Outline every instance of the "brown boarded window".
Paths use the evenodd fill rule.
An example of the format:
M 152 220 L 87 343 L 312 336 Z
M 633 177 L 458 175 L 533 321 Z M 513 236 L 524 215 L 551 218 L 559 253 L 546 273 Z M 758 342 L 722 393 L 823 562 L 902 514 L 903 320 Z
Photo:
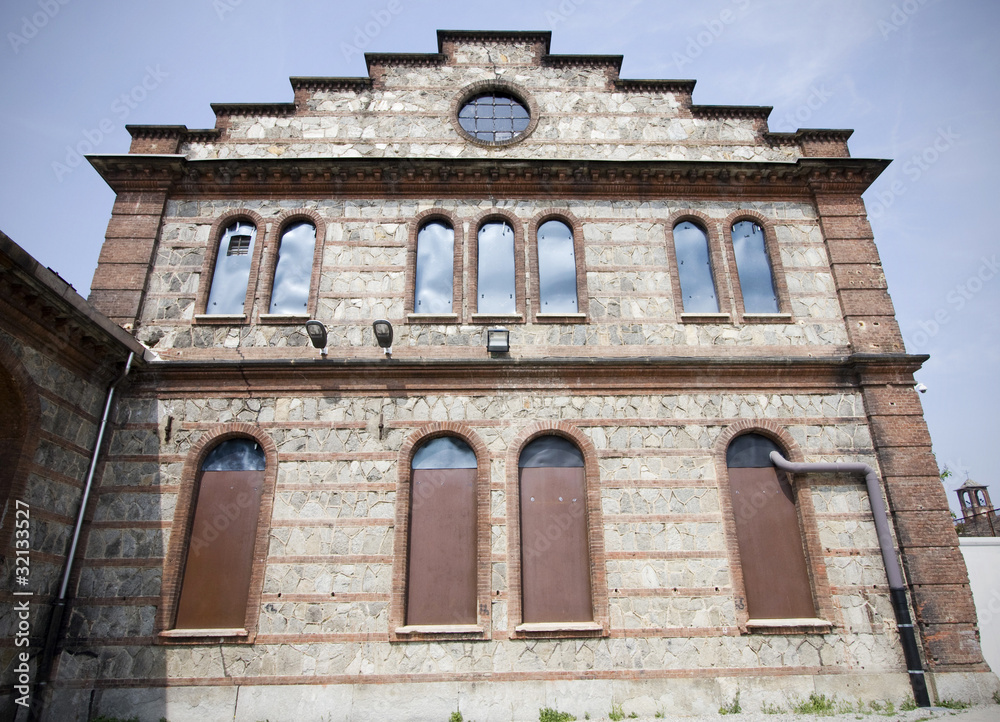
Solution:
M 727 463 L 731 496 L 746 597 L 747 609 L 750 619 L 788 619 L 811 618 L 816 617 L 798 517 L 794 492 L 785 473 L 777 470 L 768 458 L 771 451 L 781 451 L 770 439 L 757 434 L 745 434 L 734 439 L 727 449 Z
M 556 436 L 542 436 L 529 443 L 522 452 L 519 459 L 522 611 L 522 620 L 525 624 L 593 621 L 586 505 L 586 482 L 583 456 L 579 449 L 567 439 Z
M 224 441 L 212 449 L 201 466 L 197 497 L 175 624 L 176 629 L 241 629 L 244 625 L 253 565 L 253 557 L 264 478 L 265 460 L 263 449 L 252 439 L 238 438 Z
M 476 493 L 477 459 L 469 445 L 457 437 L 446 436 L 432 439 L 418 448 L 411 463 L 411 493 L 409 528 L 406 625 L 464 625 L 477 623 L 477 602 L 476 545 L 477 534 Z

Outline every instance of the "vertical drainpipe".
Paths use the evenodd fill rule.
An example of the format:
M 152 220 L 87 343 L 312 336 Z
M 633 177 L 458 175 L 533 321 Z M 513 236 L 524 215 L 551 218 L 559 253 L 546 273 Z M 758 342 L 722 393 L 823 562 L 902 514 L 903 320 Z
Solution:
M 911 685 L 916 703 L 921 707 L 931 706 L 912 621 L 910 615 L 902 572 L 891 537 L 887 513 L 877 473 L 871 466 L 863 463 L 791 463 L 776 451 L 772 451 L 769 458 L 777 468 L 790 473 L 864 473 L 869 500 L 875 523 L 879 545 L 890 589 L 890 593 Z
M 66 609 L 68 589 L 85 515 L 116 388 L 129 373 L 136 354 L 130 353 L 126 361 L 124 372 L 108 386 L 104 408 L 84 485 L 83 492 L 64 566 L 60 587 L 57 595 L 51 604 L 51 611 L 43 650 L 36 673 L 36 693 L 28 714 L 28 722 L 36 722 L 41 719 L 48 683 L 48 678 Z

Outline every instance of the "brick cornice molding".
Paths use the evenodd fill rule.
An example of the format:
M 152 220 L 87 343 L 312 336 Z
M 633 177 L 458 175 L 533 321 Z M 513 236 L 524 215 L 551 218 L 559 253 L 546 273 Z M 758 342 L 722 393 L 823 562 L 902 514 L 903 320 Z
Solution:
M 509 198 L 565 196 L 602 199 L 693 198 L 718 198 L 721 192 L 744 198 L 810 199 L 817 193 L 848 193 L 860 196 L 888 165 L 887 160 L 855 158 L 802 158 L 793 162 L 712 161 L 625 161 L 557 159 L 443 158 L 363 158 L 341 159 L 315 158 L 195 160 L 169 154 L 88 155 L 89 161 L 116 193 L 131 190 L 166 190 L 179 197 L 215 196 L 244 198 L 321 196 L 482 198 L 491 196 Z

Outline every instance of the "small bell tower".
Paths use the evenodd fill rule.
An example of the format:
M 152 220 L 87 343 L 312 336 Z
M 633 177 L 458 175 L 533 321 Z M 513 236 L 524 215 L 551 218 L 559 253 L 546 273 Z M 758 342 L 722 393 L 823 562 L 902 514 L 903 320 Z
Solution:
M 968 480 L 956 490 L 962 511 L 962 517 L 961 521 L 964 525 L 964 536 L 997 536 L 998 522 L 997 513 L 991 502 L 987 486 Z

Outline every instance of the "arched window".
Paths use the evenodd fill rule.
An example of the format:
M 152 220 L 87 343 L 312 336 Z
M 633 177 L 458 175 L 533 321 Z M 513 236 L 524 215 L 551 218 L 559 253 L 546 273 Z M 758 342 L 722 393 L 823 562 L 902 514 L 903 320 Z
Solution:
M 454 228 L 444 220 L 436 219 L 422 225 L 417 235 L 415 276 L 414 313 L 441 314 L 449 314 L 453 312 L 454 250 Z
M 591 591 L 585 471 L 583 455 L 574 443 L 560 436 L 545 435 L 527 444 L 519 457 L 522 623 L 590 622 L 594 619 Z
M 784 452 L 771 440 L 759 434 L 746 434 L 734 438 L 727 450 L 727 463 L 731 498 L 746 597 L 747 610 L 751 620 L 812 618 L 816 616 L 800 529 L 794 492 L 784 472 L 779 472 L 768 458 L 771 451 Z
M 515 238 L 513 228 L 506 221 L 491 221 L 483 224 L 479 229 L 477 249 L 478 263 L 477 288 L 477 314 L 516 314 L 515 252 Z
M 537 247 L 539 294 L 539 312 L 556 314 L 565 313 L 577 313 L 578 309 L 576 262 L 572 229 L 565 223 L 558 220 L 549 220 L 539 226 L 537 234 Z
M 255 243 L 256 229 L 254 225 L 245 221 L 238 221 L 229 226 L 220 237 L 206 310 L 206 314 L 243 315 Z
M 681 289 L 683 313 L 718 313 L 719 307 L 711 267 L 707 234 L 701 227 L 689 221 L 683 221 L 673 228 L 673 240 Z
M 20 390 L 14 377 L 8 373 L 4 367 L 0 365 L 0 541 L 4 538 L 3 531 L 15 528 L 15 513 L 14 504 L 10 498 L 15 476 L 20 461 L 22 449 L 28 433 L 25 405 L 22 403 Z
M 732 228 L 732 241 L 745 313 L 779 313 L 778 299 L 774 287 L 771 265 L 766 248 L 764 230 L 758 223 L 745 219 L 734 224 Z
M 412 458 L 408 558 L 406 625 L 448 625 L 475 624 L 477 620 L 477 505 L 476 500 L 477 459 L 470 446 L 458 437 L 445 436 L 432 439 L 419 447 Z
M 241 629 L 245 622 L 254 559 L 253 555 L 264 479 L 265 452 L 253 439 L 235 438 L 221 442 L 208 453 L 201 466 L 194 514 L 174 627 L 178 629 Z
M 307 314 L 316 240 L 316 227 L 310 222 L 297 222 L 286 226 L 282 234 L 278 249 L 270 301 L 269 314 Z

